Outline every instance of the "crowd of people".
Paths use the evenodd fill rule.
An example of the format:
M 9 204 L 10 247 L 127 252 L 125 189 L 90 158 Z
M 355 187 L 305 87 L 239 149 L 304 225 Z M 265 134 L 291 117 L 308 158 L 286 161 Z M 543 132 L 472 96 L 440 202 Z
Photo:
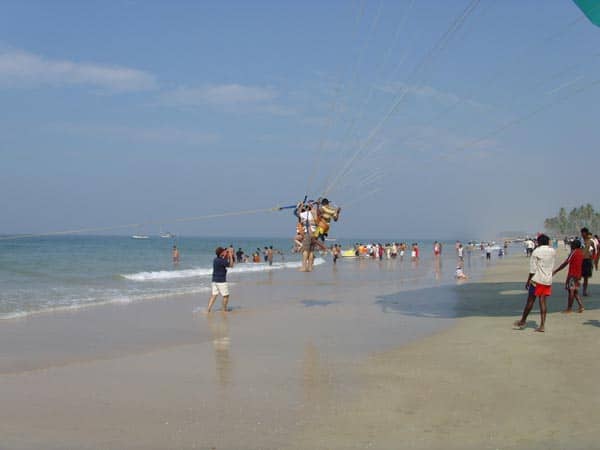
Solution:
M 257 247 L 256 250 L 249 254 L 245 252 L 240 247 L 235 253 L 235 258 L 237 263 L 268 263 L 268 265 L 272 265 L 274 260 L 275 255 L 277 255 L 284 259 L 284 255 L 282 251 L 278 249 L 274 249 L 272 245 L 270 246 L 266 246 L 262 249 Z M 229 247 L 233 249 L 233 245 Z

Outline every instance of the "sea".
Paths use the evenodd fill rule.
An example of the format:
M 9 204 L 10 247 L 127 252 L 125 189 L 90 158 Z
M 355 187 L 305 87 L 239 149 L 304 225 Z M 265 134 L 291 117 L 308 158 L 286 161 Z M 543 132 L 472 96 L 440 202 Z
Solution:
M 249 238 L 214 238 L 192 237 L 133 239 L 128 236 L 55 236 L 0 240 L 0 319 L 12 319 L 57 310 L 70 310 L 109 303 L 124 304 L 174 296 L 207 293 L 210 288 L 214 250 L 217 246 L 240 248 L 248 255 L 269 245 L 278 250 L 272 267 L 263 262 L 237 264 L 230 272 L 246 272 L 250 276 L 268 271 L 297 270 L 301 265 L 299 255 L 291 252 L 291 239 Z M 172 263 L 171 252 L 174 244 L 179 248 L 181 258 L 178 266 Z M 431 241 L 420 241 L 423 257 L 430 253 Z M 356 240 L 338 240 L 344 249 L 351 248 Z M 315 265 L 330 263 L 330 256 L 315 259 Z M 446 244 L 446 252 L 454 254 L 453 244 Z M 384 240 L 362 240 L 362 242 L 392 242 Z

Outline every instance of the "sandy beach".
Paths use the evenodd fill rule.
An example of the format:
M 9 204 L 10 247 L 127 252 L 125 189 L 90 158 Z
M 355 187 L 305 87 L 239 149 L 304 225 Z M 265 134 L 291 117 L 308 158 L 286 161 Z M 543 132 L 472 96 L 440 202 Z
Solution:
M 598 364 L 593 357 L 600 318 L 595 297 L 588 298 L 586 312 L 567 316 L 557 313 L 567 302 L 558 276 L 545 334 L 512 330 L 511 323 L 519 316 L 524 300 L 523 284 L 528 262 L 520 254 L 487 267 L 478 257 L 472 272 L 485 271 L 480 279 L 457 287 L 451 278 L 453 260 L 450 255 L 441 268 L 425 260 L 420 266 L 394 261 L 372 262 L 344 261 L 335 269 L 328 262 L 309 275 L 293 271 L 233 277 L 232 313 L 204 315 L 205 296 L 187 296 L 128 305 L 106 305 L 78 311 L 42 315 L 1 323 L 0 385 L 2 449 L 290 448 L 593 448 L 595 412 L 599 410 L 598 391 L 594 379 Z
M 600 324 L 600 316 L 596 277 L 591 285 L 592 296 L 585 298 L 586 310 L 583 314 L 560 314 L 566 305 L 566 294 L 563 288 L 564 273 L 557 274 L 554 281 L 554 293 L 550 301 L 546 333 L 534 333 L 534 324 L 540 319 L 537 306 L 529 317 L 528 328 L 521 331 L 511 329 L 512 320 L 520 316 L 525 297 L 523 287 L 527 272 L 527 260 L 517 255 L 488 270 L 483 280 L 459 287 L 460 299 L 456 312 L 459 319 L 454 327 L 399 349 L 374 355 L 361 366 L 360 377 L 369 381 L 354 401 L 337 406 L 297 435 L 291 448 L 394 448 L 439 449 L 590 449 L 598 447 L 595 418 L 600 408 L 600 391 L 596 379 L 600 364 L 595 356 Z

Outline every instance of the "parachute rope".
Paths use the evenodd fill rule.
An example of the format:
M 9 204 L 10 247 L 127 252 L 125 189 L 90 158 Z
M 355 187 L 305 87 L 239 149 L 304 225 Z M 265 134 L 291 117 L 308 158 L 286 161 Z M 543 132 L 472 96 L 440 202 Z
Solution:
M 155 220 L 137 223 L 132 223 L 112 226 L 102 227 L 83 228 L 50 232 L 12 235 L 6 236 L 0 236 L 0 241 L 32 238 L 82 234 L 89 233 L 102 233 L 110 231 L 114 231 L 128 229 L 132 229 L 149 226 L 171 224 L 208 220 L 218 218 L 257 214 L 261 213 L 276 212 L 286 209 L 289 209 L 293 206 L 277 206 L 275 207 L 236 211 L 212 214 L 200 216 L 178 218 L 163 220 Z
M 408 79 L 411 84 L 434 60 L 440 52 L 444 50 L 446 46 L 452 38 L 460 29 L 479 4 L 481 0 L 471 0 L 464 10 L 456 17 L 448 28 L 438 40 L 434 46 L 430 49 L 413 69 Z M 408 87 L 404 86 L 385 116 L 383 117 L 371 131 L 363 143 L 358 145 L 356 150 L 345 163 L 340 171 L 334 176 L 325 189 L 323 193 L 324 196 L 328 194 L 348 171 L 359 156 L 371 143 L 380 132 L 383 127 L 396 111 L 408 93 Z

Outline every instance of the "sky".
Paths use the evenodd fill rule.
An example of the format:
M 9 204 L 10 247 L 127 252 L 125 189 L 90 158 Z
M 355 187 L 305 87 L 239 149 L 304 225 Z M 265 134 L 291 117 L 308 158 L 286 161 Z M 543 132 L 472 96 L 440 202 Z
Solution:
M 531 0 L 465 0 L 283 1 L 108 1 L 100 2 L 3 0 L 0 18 L 0 161 L 0 234 L 48 232 L 152 222 L 144 227 L 114 229 L 114 234 L 157 233 L 162 228 L 184 236 L 293 236 L 296 226 L 291 212 L 263 212 L 181 222 L 176 219 L 266 209 L 324 195 L 343 209 L 330 234 L 341 237 L 382 238 L 484 238 L 506 230 L 538 231 L 560 208 L 589 203 L 600 208 L 598 181 L 600 94 L 600 29 L 589 22 L 571 0 Z

